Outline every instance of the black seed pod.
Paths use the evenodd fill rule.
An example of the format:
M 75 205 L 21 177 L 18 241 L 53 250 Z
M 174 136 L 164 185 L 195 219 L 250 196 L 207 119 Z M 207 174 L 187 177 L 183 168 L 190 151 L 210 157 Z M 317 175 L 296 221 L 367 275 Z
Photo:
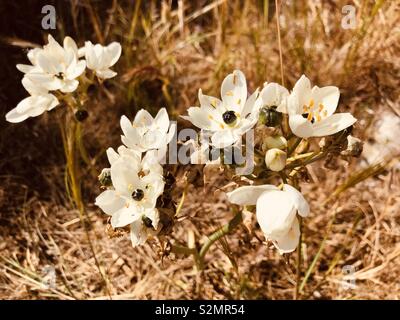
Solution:
M 144 197 L 144 191 L 140 189 L 137 189 L 132 192 L 132 198 L 137 201 L 141 201 Z
M 80 109 L 75 112 L 75 117 L 77 121 L 81 122 L 87 119 L 89 114 L 88 113 L 85 109 Z
M 149 228 L 153 227 L 152 222 L 152 220 L 146 216 L 143 215 L 142 218 L 143 224 L 148 228 Z
M 234 111 L 227 111 L 223 113 L 222 117 L 224 122 L 229 125 L 234 123 L 237 119 L 237 117 Z

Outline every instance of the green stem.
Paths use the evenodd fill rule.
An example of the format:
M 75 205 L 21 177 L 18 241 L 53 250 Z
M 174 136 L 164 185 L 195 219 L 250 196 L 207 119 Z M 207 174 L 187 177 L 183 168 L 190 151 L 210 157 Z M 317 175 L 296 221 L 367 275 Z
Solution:
M 200 265 L 203 269 L 204 267 L 204 259 L 207 252 L 213 243 L 231 232 L 235 227 L 239 225 L 242 220 L 242 216 L 241 212 L 238 212 L 228 223 L 220 228 L 212 234 L 210 236 L 208 240 L 202 247 L 199 254 Z
M 290 148 L 288 148 L 288 151 L 287 154 L 289 158 L 291 155 L 296 149 L 301 142 L 302 140 L 302 138 L 298 138 L 297 136 L 296 140 Z
M 66 171 L 67 179 L 66 177 L 67 189 L 77 210 L 78 209 L 80 221 L 84 229 L 87 240 L 97 268 L 103 281 L 107 293 L 111 300 L 111 293 L 108 286 L 108 282 L 106 276 L 101 269 L 101 265 L 98 259 L 92 242 L 90 236 L 90 232 L 89 225 L 90 221 L 87 216 L 82 198 L 81 181 L 81 175 L 79 163 L 79 154 L 76 149 L 79 149 L 79 140 L 77 139 L 80 135 L 80 124 L 66 115 L 65 121 L 65 125 L 61 124 L 61 128 L 66 160 Z
M 313 155 L 312 155 L 308 158 L 306 158 L 303 162 L 297 163 L 299 162 L 293 163 L 291 163 L 286 166 L 285 169 L 291 169 L 302 166 L 312 163 L 321 159 L 325 156 L 327 152 L 325 151 L 321 151 Z
M 194 260 L 197 268 L 199 270 L 203 269 L 199 260 L 199 254 L 197 249 L 195 248 L 191 248 L 184 246 L 176 244 L 171 244 L 171 252 L 178 254 L 188 255 L 187 256 L 193 255 Z

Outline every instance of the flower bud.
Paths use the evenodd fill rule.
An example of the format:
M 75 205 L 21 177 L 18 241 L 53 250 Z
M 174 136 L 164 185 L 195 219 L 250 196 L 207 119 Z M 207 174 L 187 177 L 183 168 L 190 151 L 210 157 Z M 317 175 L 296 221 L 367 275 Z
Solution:
M 104 168 L 101 172 L 98 178 L 99 181 L 102 186 L 107 187 L 112 186 L 111 173 L 111 172 L 110 168 Z
M 274 148 L 267 151 L 265 157 L 265 161 L 267 168 L 268 168 L 273 171 L 280 171 L 285 168 L 286 164 L 286 159 L 287 157 L 286 152 L 276 148 Z
M 281 123 L 282 119 L 282 113 L 275 110 L 278 108 L 276 106 L 272 106 L 270 107 L 263 107 L 260 112 L 259 117 L 259 123 L 266 125 L 268 127 L 275 127 L 279 125 Z
M 78 109 L 75 113 L 75 117 L 77 121 L 81 122 L 87 119 L 89 114 L 88 114 L 87 110 L 83 109 Z
M 287 141 L 283 136 L 277 135 L 272 135 L 274 136 L 269 136 L 264 139 L 263 144 L 263 148 L 264 150 L 268 149 L 272 149 L 275 148 L 283 150 L 287 148 Z

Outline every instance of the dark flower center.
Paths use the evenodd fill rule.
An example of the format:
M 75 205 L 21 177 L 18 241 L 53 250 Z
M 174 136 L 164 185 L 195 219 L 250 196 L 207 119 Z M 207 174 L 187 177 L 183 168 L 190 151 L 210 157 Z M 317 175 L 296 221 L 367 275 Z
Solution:
M 55 75 L 55 77 L 61 80 L 63 80 L 65 75 L 64 74 L 63 72 L 59 72 L 59 73 Z
M 229 125 L 230 124 L 234 123 L 236 121 L 237 117 L 234 111 L 227 111 L 223 113 L 222 117 L 224 122 Z
M 304 113 L 303 112 L 302 117 L 308 119 L 309 115 L 309 113 Z M 311 120 L 310 120 L 312 124 L 315 122 L 315 118 L 313 117 L 312 116 Z
M 139 201 L 143 199 L 144 195 L 144 191 L 140 189 L 137 189 L 132 192 L 132 198 L 137 201 Z

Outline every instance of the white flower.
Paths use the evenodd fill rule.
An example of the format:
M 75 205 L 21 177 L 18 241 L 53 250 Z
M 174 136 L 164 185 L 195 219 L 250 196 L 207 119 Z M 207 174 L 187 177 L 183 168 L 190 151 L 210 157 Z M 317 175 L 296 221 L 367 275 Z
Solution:
M 66 36 L 62 47 L 50 34 L 48 37 L 48 44 L 41 48 L 31 50 L 28 54 L 28 59 L 32 62 L 32 66 L 19 64 L 17 67 L 20 71 L 24 72 L 27 78 L 39 86 L 51 91 L 54 90 L 59 90 L 65 93 L 67 93 L 75 91 L 80 82 L 75 79 L 83 73 L 86 67 L 86 62 L 83 60 L 78 60 L 78 50 L 76 44 L 72 38 Z
M 158 210 L 155 208 L 158 197 L 163 193 L 164 187 L 164 180 L 159 171 L 154 172 L 148 168 L 144 158 L 141 162 L 136 155 L 127 150 L 122 147 L 119 154 L 110 150 L 108 152 L 109 159 L 112 163 L 110 172 L 112 184 L 114 189 L 109 189 L 101 193 L 96 199 L 95 204 L 101 208 L 106 214 L 111 215 L 111 225 L 115 228 L 131 225 L 131 238 L 133 246 L 143 244 L 149 236 L 156 233 L 158 229 L 159 215 Z M 147 168 L 149 170 L 142 170 Z
M 122 116 L 120 122 L 122 131 L 125 134 L 121 136 L 122 142 L 129 148 L 143 152 L 150 150 L 161 150 L 163 154 L 165 154 L 167 146 L 175 134 L 176 124 L 170 124 L 168 114 L 165 108 L 161 108 L 154 119 L 146 110 L 142 109 L 137 113 L 133 122 L 133 124 L 126 116 Z
M 163 169 L 158 160 L 155 153 L 150 151 L 145 154 L 142 159 L 142 153 L 138 151 L 130 149 L 124 146 L 118 146 L 117 152 L 111 147 L 106 150 L 107 157 L 111 166 L 118 160 L 122 158 L 126 158 L 130 157 L 134 163 L 140 163 L 140 167 L 139 170 L 143 173 L 147 174 L 150 172 L 159 174 L 161 177 L 163 174 Z
M 240 70 L 236 70 L 224 79 L 221 88 L 221 96 L 222 100 L 209 96 L 203 95 L 200 88 L 198 95 L 200 107 L 190 107 L 188 110 L 188 116 L 181 116 L 199 128 L 206 130 L 212 133 L 211 140 L 211 144 L 217 148 L 224 148 L 230 146 L 241 138 L 241 136 L 253 127 L 257 121 L 258 112 L 261 104 L 259 97 L 258 90 L 247 99 L 247 86 L 244 74 Z
M 340 94 L 339 89 L 334 86 L 328 86 L 320 88 L 315 85 L 312 89 L 310 81 L 306 76 L 302 75 L 295 85 L 288 99 L 287 106 L 287 112 L 289 115 L 289 124 L 292 131 L 295 135 L 302 138 L 315 137 L 320 137 L 334 134 L 354 124 L 357 120 L 349 113 L 340 113 L 334 114 L 337 107 Z
M 260 96 L 262 100 L 262 106 L 270 108 L 271 107 L 276 107 L 276 110 L 279 112 L 287 113 L 286 107 L 287 101 L 289 94 L 288 90 L 282 86 L 276 83 L 264 83 L 264 88 L 260 91 Z
M 59 104 L 58 100 L 53 94 L 49 94 L 47 90 L 39 85 L 36 84 L 26 77 L 23 77 L 22 83 L 24 87 L 32 96 L 26 98 L 19 102 L 17 106 L 6 114 L 6 120 L 10 122 L 15 123 L 21 122 L 25 120 L 30 117 L 34 117 L 38 116 L 44 112 L 51 110 Z
M 281 253 L 287 253 L 295 250 L 299 241 L 300 233 L 299 224 L 296 213 L 303 217 L 307 217 L 309 213 L 309 206 L 307 202 L 299 191 L 289 185 L 285 184 L 281 190 L 272 185 L 247 186 L 241 187 L 227 194 L 229 202 L 240 205 L 256 205 L 256 212 L 257 220 L 266 238 L 272 241 Z
M 55 96 L 51 94 L 45 94 L 41 95 L 31 96 L 24 99 L 13 109 L 6 114 L 6 120 L 10 122 L 15 123 L 21 122 L 25 120 L 30 117 L 34 117 L 38 116 L 44 112 L 52 110 L 53 108 L 57 106 L 59 102 Z
M 122 51 L 120 43 L 116 42 L 113 42 L 107 46 L 103 46 L 99 44 L 94 45 L 89 41 L 85 41 L 85 47 L 80 49 L 79 53 L 81 54 L 84 52 L 88 68 L 92 70 L 96 73 L 97 77 L 104 79 L 108 79 L 113 77 L 118 74 L 110 69 L 119 59 Z

